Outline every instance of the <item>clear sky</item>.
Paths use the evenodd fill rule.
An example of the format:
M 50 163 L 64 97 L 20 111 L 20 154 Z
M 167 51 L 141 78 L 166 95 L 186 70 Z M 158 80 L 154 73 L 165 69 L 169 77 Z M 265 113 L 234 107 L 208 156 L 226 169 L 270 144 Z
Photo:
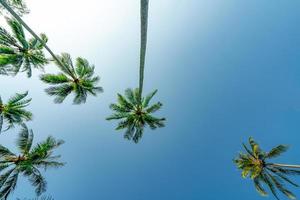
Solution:
M 34 114 L 34 120 L 28 124 L 35 131 L 35 142 L 40 141 L 50 134 L 67 142 L 58 151 L 67 165 L 60 170 L 50 170 L 45 173 L 48 181 L 48 192 L 57 200 L 84 200 L 88 199 L 119 200 L 216 200 L 224 199 L 237 200 L 263 200 L 256 192 L 250 180 L 243 180 L 231 161 L 242 148 L 240 144 L 252 135 L 266 150 L 280 143 L 289 144 L 291 148 L 279 161 L 294 164 L 300 164 L 300 122 L 300 1 L 294 0 L 150 0 L 148 49 L 146 58 L 145 93 L 158 89 L 159 91 L 154 100 L 164 102 L 164 107 L 157 115 L 167 117 L 167 127 L 155 131 L 147 130 L 139 145 L 123 139 L 123 132 L 114 131 L 115 123 L 105 121 L 105 117 L 111 114 L 108 105 L 116 100 L 116 93 L 123 93 L 127 87 L 136 87 L 138 83 L 139 33 L 139 0 L 27 0 L 31 13 L 24 18 L 36 32 L 45 32 L 49 38 L 49 45 L 56 53 L 69 52 L 73 57 L 80 56 L 85 57 L 96 66 L 96 73 L 101 76 L 100 85 L 104 87 L 104 93 L 95 98 L 90 97 L 85 105 L 74 106 L 69 99 L 63 104 L 57 106 L 43 91 L 46 86 L 38 80 L 39 71 L 34 71 L 33 78 L 27 79 L 25 73 L 12 78 L 0 77 L 0 94 L 4 100 L 16 92 L 28 91 L 33 100 L 29 108 Z M 21 180 L 12 197 L 34 197 L 34 190 L 26 180 Z M 13 149 L 17 128 L 0 136 L 1 143 Z M 47 72 L 57 71 L 52 64 L 46 67 Z M 300 197 L 300 190 L 292 190 Z M 1 19 L 1 25 L 6 24 Z M 300 178 L 295 180 L 300 183 Z

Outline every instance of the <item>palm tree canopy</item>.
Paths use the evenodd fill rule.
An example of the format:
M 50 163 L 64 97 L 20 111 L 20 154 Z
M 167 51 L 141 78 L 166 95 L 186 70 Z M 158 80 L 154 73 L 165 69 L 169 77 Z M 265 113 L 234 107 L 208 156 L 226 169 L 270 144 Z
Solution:
M 19 175 L 23 175 L 28 178 L 31 183 L 35 188 L 36 193 L 39 197 L 44 191 L 45 193 L 47 184 L 45 180 L 40 171 L 40 169 L 56 168 L 60 167 L 65 164 L 57 161 L 61 157 L 53 155 L 53 150 L 55 149 L 65 142 L 61 140 L 57 140 L 50 136 L 46 140 L 39 143 L 33 146 L 33 140 L 34 136 L 33 131 L 28 129 L 25 125 L 23 125 L 18 137 L 17 142 L 17 146 L 20 152 L 18 155 L 12 152 L 7 148 L 1 145 L 0 146 L 0 199 L 6 199 L 11 193 L 15 189 Z
M 158 118 L 151 115 L 162 107 L 162 103 L 158 102 L 152 105 L 149 105 L 150 101 L 157 92 L 157 89 L 148 95 L 140 101 L 139 92 L 138 88 L 134 90 L 128 88 L 125 92 L 125 97 L 118 93 L 118 104 L 111 104 L 110 107 L 114 112 L 111 116 L 106 119 L 109 120 L 121 120 L 115 130 L 127 129 L 124 136 L 126 139 L 133 140 L 136 144 L 140 140 L 143 134 L 144 127 L 148 125 L 151 129 L 155 129 L 159 127 L 164 127 L 165 118 Z
M 285 183 L 289 184 L 296 187 L 300 187 L 288 178 L 289 175 L 300 175 L 300 170 L 294 169 L 300 167 L 300 166 L 294 166 L 278 164 L 268 162 L 268 160 L 279 156 L 283 153 L 287 151 L 288 147 L 285 145 L 279 145 L 275 147 L 268 152 L 262 151 L 260 147 L 253 139 L 254 138 L 249 138 L 250 147 L 247 147 L 244 143 L 243 146 L 246 152 L 247 153 L 240 153 L 238 157 L 234 161 L 238 169 L 242 170 L 242 177 L 245 178 L 249 177 L 253 180 L 256 190 L 263 196 L 267 196 L 267 191 L 264 189 L 263 184 L 269 187 L 270 191 L 274 195 L 276 199 L 279 199 L 277 192 L 277 190 L 292 200 L 296 198 L 294 194 L 286 188 Z
M 74 66 L 70 55 L 64 52 L 61 56 L 57 56 L 60 62 L 56 62 L 56 64 L 62 72 L 58 74 L 45 74 L 40 77 L 42 81 L 48 84 L 53 85 L 45 90 L 47 94 L 51 96 L 55 96 L 54 103 L 62 103 L 69 94 L 74 93 L 75 96 L 72 103 L 77 104 L 85 103 L 87 98 L 88 94 L 95 96 L 99 93 L 103 91 L 102 87 L 96 86 L 100 79 L 98 76 L 94 76 L 94 66 L 90 65 L 86 59 L 80 57 L 76 59 L 75 67 Z
M 1 1 L 5 2 L 8 5 L 13 9 L 20 15 L 26 14 L 30 12 L 29 11 L 24 1 L 25 0 L 1 0 L 0 3 L 0 14 L 4 14 L 4 12 L 2 12 L 6 9 L 5 8 L 1 6 Z
M 4 123 L 8 124 L 7 125 L 7 129 L 6 127 L 5 131 L 15 126 L 16 124 L 19 125 L 23 123 L 32 119 L 32 113 L 28 111 L 25 109 L 29 104 L 31 100 L 26 98 L 28 94 L 28 92 L 27 92 L 20 94 L 16 94 L 10 98 L 9 99 L 7 103 L 3 103 L 1 97 L 0 98 L 0 134 Z
M 49 63 L 44 54 L 43 49 L 43 44 L 37 40 L 38 39 L 33 38 L 27 41 L 25 35 L 24 31 L 22 26 L 17 20 L 8 18 L 7 21 L 13 33 L 10 33 L 0 26 L 0 67 L 1 71 L 12 73 L 14 75 L 21 71 L 23 72 L 26 71 L 29 78 L 32 74 L 32 67 L 34 68 L 43 69 L 43 66 Z M 45 44 L 48 41 L 46 34 L 41 34 L 41 37 Z

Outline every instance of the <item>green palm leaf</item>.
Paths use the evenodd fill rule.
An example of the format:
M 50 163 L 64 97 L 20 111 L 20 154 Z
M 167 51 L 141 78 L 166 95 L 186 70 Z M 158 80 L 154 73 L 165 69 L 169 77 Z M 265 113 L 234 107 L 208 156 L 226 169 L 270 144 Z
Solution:
M 267 152 L 267 157 L 270 158 L 274 158 L 280 156 L 280 155 L 288 150 L 288 146 L 284 145 L 278 145 L 278 146 L 273 148 L 268 154 Z

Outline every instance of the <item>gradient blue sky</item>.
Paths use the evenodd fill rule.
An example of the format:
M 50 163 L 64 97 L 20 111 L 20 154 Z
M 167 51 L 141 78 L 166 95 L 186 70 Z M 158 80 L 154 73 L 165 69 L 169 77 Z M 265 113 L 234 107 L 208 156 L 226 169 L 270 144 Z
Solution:
M 145 92 L 149 92 L 156 88 L 160 90 L 154 100 L 164 102 L 164 107 L 157 115 L 167 117 L 167 127 L 154 131 L 148 130 L 138 145 L 123 139 L 123 133 L 114 131 L 115 123 L 103 120 L 112 112 L 107 108 L 109 104 L 116 101 L 116 92 L 122 93 L 127 87 L 137 87 L 139 38 L 139 0 L 87 0 L 83 1 L 59 0 L 27 0 L 32 13 L 24 18 L 37 32 L 46 32 L 50 39 L 48 44 L 57 52 L 69 52 L 75 57 L 81 55 L 96 65 L 96 73 L 101 76 L 101 85 L 106 91 L 97 98 L 89 98 L 85 105 L 75 107 L 68 99 L 63 105 L 55 105 L 43 91 L 45 87 L 37 78 L 40 72 L 36 71 L 31 79 L 27 79 L 24 73 L 14 78 L 0 77 L 0 93 L 4 100 L 16 92 L 28 90 L 33 98 L 30 108 L 34 114 L 34 120 L 28 124 L 34 129 L 36 142 L 50 134 L 65 140 L 66 144 L 59 150 L 67 164 L 64 168 L 57 170 L 50 170 L 45 173 L 48 180 L 48 194 L 52 194 L 57 200 L 77 200 L 94 199 L 117 200 L 197 200 L 201 199 L 210 200 L 228 199 L 233 200 L 259 200 L 263 198 L 256 193 L 250 180 L 243 180 L 231 161 L 241 149 L 241 143 L 252 135 L 266 150 L 280 143 L 289 144 L 291 149 L 280 161 L 299 165 L 300 115 L 300 1 L 288 0 L 150 0 L 149 39 L 146 66 Z M 33 189 L 26 180 L 20 180 L 13 197 L 30 197 L 34 195 Z M 13 149 L 17 129 L 0 136 L 1 143 Z M 51 64 L 46 68 L 47 72 L 55 71 L 55 67 Z M 300 197 L 300 189 L 294 192 Z

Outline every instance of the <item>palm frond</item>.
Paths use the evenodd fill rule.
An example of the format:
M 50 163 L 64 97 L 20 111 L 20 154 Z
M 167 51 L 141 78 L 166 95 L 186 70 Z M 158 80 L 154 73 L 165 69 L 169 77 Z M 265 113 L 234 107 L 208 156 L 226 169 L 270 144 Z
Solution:
M 267 152 L 267 157 L 270 158 L 274 158 L 280 156 L 280 155 L 288 150 L 288 146 L 284 145 L 279 145 L 275 147 L 268 153 Z
M 32 143 L 33 139 L 33 131 L 28 129 L 26 125 L 24 123 L 22 126 L 21 132 L 20 130 L 19 136 L 17 141 L 17 145 L 20 150 L 21 153 L 26 155 L 27 154 L 28 154 L 31 148 Z
M 15 169 L 10 172 L 9 176 L 3 184 L 0 190 L 0 199 L 7 199 L 8 197 L 14 190 L 15 189 L 18 178 L 19 173 Z

